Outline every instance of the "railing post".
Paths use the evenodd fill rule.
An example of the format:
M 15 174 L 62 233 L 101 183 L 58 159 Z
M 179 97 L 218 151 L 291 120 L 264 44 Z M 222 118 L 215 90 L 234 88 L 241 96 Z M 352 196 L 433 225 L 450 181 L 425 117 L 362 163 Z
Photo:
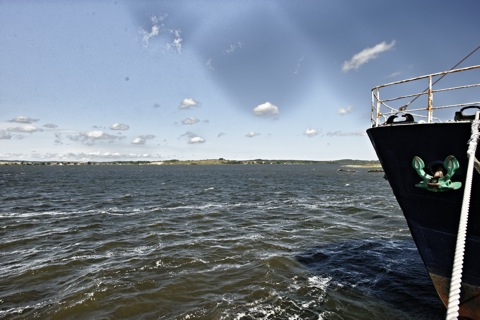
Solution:
M 428 106 L 427 110 L 428 110 L 427 118 L 427 122 L 430 123 L 433 121 L 433 96 L 432 81 L 432 77 L 430 74 L 429 79 L 428 100 Z
M 381 112 L 380 111 L 381 105 L 379 97 L 379 88 L 377 88 L 373 91 L 372 92 L 372 111 L 376 109 L 375 114 L 375 119 L 371 119 L 375 121 L 375 126 L 378 126 L 379 124 L 379 120 Z M 376 100 L 376 105 L 375 103 Z M 373 111 L 372 114 L 373 116 Z

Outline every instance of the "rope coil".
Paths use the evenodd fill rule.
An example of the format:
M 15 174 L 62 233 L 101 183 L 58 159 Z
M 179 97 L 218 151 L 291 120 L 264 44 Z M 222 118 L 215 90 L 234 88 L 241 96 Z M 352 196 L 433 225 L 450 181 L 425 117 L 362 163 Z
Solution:
M 469 158 L 466 177 L 465 186 L 458 230 L 456 245 L 455 254 L 449 293 L 446 320 L 452 320 L 457 319 L 459 315 L 460 299 L 460 293 L 462 277 L 464 256 L 466 237 L 471 191 L 473 172 L 475 160 L 475 155 L 479 136 L 480 112 L 476 112 L 474 121 L 472 121 L 471 132 L 467 154 Z

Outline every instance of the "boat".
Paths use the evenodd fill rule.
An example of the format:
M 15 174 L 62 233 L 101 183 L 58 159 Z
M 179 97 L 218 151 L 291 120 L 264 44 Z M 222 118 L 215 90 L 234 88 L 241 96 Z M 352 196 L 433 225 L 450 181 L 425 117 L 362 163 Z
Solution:
M 447 319 L 465 318 L 480 319 L 480 257 L 480 204 L 480 156 L 480 148 L 476 148 L 479 135 L 480 85 L 480 64 L 430 74 L 376 86 L 372 89 L 371 124 L 367 133 L 384 171 L 385 176 L 402 211 L 416 246 L 439 297 L 446 307 Z M 436 85 L 442 79 L 441 87 Z

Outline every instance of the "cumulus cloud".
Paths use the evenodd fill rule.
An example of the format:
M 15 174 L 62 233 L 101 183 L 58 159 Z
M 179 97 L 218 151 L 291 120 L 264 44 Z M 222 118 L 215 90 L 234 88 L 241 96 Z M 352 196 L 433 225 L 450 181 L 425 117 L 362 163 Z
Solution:
M 379 54 L 392 49 L 395 45 L 395 40 L 391 41 L 393 42 L 387 43 L 385 41 L 378 44 L 373 47 L 367 48 L 354 55 L 350 60 L 343 63 L 342 70 L 343 72 L 347 72 L 351 70 L 357 70 L 361 66 L 366 63 L 372 60 L 377 58 Z
M 188 142 L 190 144 L 198 144 L 205 143 L 205 140 L 202 138 L 198 136 L 193 136 L 195 137 L 191 137 Z
M 307 128 L 304 133 L 307 137 L 313 137 L 317 135 L 319 134 L 317 133 L 319 133 L 317 129 L 311 128 Z
M 247 133 L 246 136 L 246 137 L 250 138 L 255 137 L 259 135 L 260 135 L 260 133 L 253 131 L 251 131 Z
M 91 131 L 82 133 L 82 135 L 90 139 L 111 139 L 115 138 L 115 137 L 104 132 L 100 130 L 93 130 L 95 131 Z
M 273 104 L 269 102 L 265 102 L 265 103 L 259 105 L 253 109 L 254 114 L 258 116 L 269 117 L 277 117 L 279 114 L 279 108 Z
M 161 157 L 160 155 L 153 155 L 145 153 L 141 154 L 131 153 L 109 152 L 93 152 L 91 153 L 80 153 L 74 154 L 70 153 L 66 155 L 69 159 L 73 157 L 83 159 L 91 159 L 95 160 L 96 159 L 100 160 L 117 159 L 157 159 Z
M 131 142 L 132 144 L 141 145 L 145 145 L 148 139 L 149 140 L 153 139 L 156 137 L 153 135 L 142 135 L 136 138 Z
M 41 131 L 43 131 L 43 130 L 38 128 L 35 126 L 30 124 L 26 124 L 26 125 L 10 128 L 6 129 L 9 131 L 13 132 L 30 133 Z
M 14 118 L 8 121 L 10 122 L 19 123 L 23 123 L 30 124 L 34 122 L 38 121 L 38 119 L 34 119 L 26 116 L 18 116 Z
M 129 125 L 121 123 L 115 123 L 110 126 L 111 131 L 112 130 L 127 130 L 129 129 Z
M 139 145 L 137 144 L 144 145 L 146 142 L 146 140 L 139 137 L 136 138 L 130 143 L 135 144 L 136 144 Z
M 198 103 L 198 102 L 191 98 L 184 98 L 178 108 L 181 109 L 189 109 L 197 105 Z
M 187 125 L 191 125 L 195 124 L 199 122 L 199 119 L 198 119 L 194 117 L 190 117 L 185 119 L 182 121 L 182 124 Z
M 164 157 L 158 154 L 138 153 L 105 152 L 97 151 L 93 152 L 81 152 L 75 153 L 71 152 L 67 153 L 45 153 L 41 154 L 37 153 L 31 154 L 16 154 L 12 153 L 4 154 L 5 158 L 13 159 L 24 158 L 32 158 L 36 160 L 43 159 L 41 160 L 64 161 L 98 161 L 121 160 L 142 160 L 140 159 L 157 160 Z
M 58 127 L 58 125 L 52 123 L 48 123 L 48 124 L 43 125 L 43 127 L 53 129 Z
M 206 140 L 192 132 L 186 132 L 186 133 L 180 136 L 180 138 L 185 137 L 189 138 L 188 139 L 187 142 L 190 144 L 198 144 L 205 143 L 206 141 Z
M 69 140 L 79 142 L 86 145 L 92 145 L 99 141 L 103 141 L 112 142 L 115 140 L 120 140 L 126 137 L 112 135 L 105 132 L 101 130 L 92 130 L 94 131 L 83 132 L 73 135 L 69 135 L 68 138 Z M 57 134 L 56 139 L 57 143 L 61 142 L 61 137 Z
M 349 106 L 345 108 L 342 107 L 337 110 L 337 114 L 342 115 L 340 116 L 346 115 L 352 112 L 353 110 L 351 106 Z

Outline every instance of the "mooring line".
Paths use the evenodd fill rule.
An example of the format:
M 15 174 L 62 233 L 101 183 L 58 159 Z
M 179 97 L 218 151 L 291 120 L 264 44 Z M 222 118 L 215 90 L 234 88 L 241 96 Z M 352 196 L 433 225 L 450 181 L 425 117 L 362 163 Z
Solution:
M 465 186 L 458 230 L 452 274 L 449 293 L 446 320 L 452 320 L 457 319 L 459 315 L 460 299 L 460 294 L 462 277 L 464 256 L 469 209 L 473 172 L 475 161 L 475 156 L 479 134 L 479 118 L 480 112 L 476 112 L 474 121 L 472 121 L 471 132 L 467 154 L 469 158 L 466 176 Z

